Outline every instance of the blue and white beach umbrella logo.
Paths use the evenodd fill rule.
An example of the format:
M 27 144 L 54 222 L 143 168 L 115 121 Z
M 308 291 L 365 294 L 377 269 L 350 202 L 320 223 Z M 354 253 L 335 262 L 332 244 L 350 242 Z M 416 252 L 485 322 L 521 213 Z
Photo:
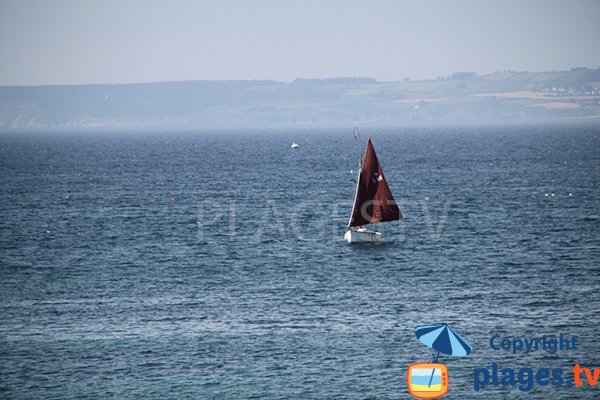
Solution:
M 416 336 L 422 343 L 436 351 L 438 355 L 434 355 L 434 362 L 437 362 L 440 353 L 452 356 L 456 356 L 460 357 L 469 355 L 473 350 L 471 345 L 461 337 L 447 324 L 443 324 L 439 325 L 420 326 L 414 329 Z
M 439 398 L 445 396 L 448 391 L 449 385 L 449 380 L 448 369 L 446 365 L 439 363 L 438 358 L 441 353 L 451 356 L 456 356 L 460 357 L 469 355 L 473 350 L 471 345 L 446 324 L 419 326 L 415 329 L 416 337 L 424 344 L 433 350 L 433 362 L 429 363 L 418 363 L 412 364 L 408 367 L 407 376 L 407 386 L 412 396 L 421 399 L 430 399 Z

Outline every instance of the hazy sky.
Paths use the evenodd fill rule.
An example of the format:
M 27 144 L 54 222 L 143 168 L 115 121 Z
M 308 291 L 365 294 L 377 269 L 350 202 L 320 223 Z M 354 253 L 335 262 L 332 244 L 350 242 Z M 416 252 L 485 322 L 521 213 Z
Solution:
M 600 67 L 600 0 L 471 0 L 414 1 L 362 0 L 244 0 L 163 0 L 0 0 L 0 85 L 111 83 L 214 79 L 268 79 L 291 81 L 297 77 L 314 78 L 361 76 L 387 80 L 434 78 L 459 71 L 491 72 L 499 70 L 562 70 L 577 66 Z

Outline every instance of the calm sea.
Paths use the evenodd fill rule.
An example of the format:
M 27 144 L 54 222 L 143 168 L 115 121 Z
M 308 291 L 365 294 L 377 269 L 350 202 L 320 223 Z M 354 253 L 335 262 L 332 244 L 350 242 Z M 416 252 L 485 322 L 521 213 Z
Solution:
M 411 363 L 432 361 L 432 351 L 415 339 L 414 330 L 417 325 L 448 323 L 473 345 L 474 352 L 465 358 L 439 356 L 450 372 L 450 398 L 527 398 L 546 399 L 599 398 L 600 389 L 534 384 L 528 393 L 514 386 L 491 385 L 474 392 L 475 368 L 493 368 L 563 368 L 565 378 L 573 379 L 573 364 L 600 368 L 600 126 L 588 124 L 482 127 L 363 129 L 357 141 L 350 129 L 261 131 L 0 133 L 0 397 L 4 399 L 181 399 L 407 399 L 406 370 Z M 382 224 L 383 242 L 377 245 L 347 245 L 342 239 L 354 192 L 358 158 L 370 134 L 390 187 L 407 219 L 402 223 Z M 490 337 L 529 338 L 560 335 L 577 338 L 576 349 L 551 354 L 541 349 L 527 354 L 490 349 Z

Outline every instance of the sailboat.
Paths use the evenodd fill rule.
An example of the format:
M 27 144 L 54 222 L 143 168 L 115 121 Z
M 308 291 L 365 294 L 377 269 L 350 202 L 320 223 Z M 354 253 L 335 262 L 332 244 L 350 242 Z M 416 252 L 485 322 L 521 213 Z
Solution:
M 353 206 L 348 225 L 344 238 L 348 243 L 359 242 L 376 242 L 380 239 L 381 233 L 364 227 L 364 225 L 390 221 L 401 220 L 403 217 L 397 205 L 386 181 L 370 138 L 369 139 L 367 145 L 364 159 L 360 156 L 356 191 Z

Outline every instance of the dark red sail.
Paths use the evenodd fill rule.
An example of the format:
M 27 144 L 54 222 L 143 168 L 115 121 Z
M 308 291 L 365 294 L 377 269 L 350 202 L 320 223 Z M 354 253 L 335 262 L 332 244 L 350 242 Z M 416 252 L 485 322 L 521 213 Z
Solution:
M 397 205 L 386 181 L 370 138 L 369 139 L 364 159 L 358 180 L 357 190 L 349 226 L 358 226 L 402 219 L 402 215 Z

